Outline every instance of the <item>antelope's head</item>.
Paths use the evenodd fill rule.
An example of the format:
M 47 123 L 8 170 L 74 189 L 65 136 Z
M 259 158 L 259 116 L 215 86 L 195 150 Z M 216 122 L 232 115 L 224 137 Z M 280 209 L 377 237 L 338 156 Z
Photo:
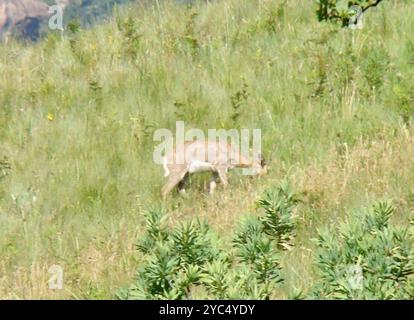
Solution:
M 250 163 L 246 172 L 247 175 L 255 176 L 259 176 L 259 177 L 267 173 L 268 169 L 267 163 L 266 162 L 264 158 L 261 154 L 254 154 L 252 161 Z
M 265 159 L 262 154 L 258 154 L 254 161 L 253 165 L 256 171 L 258 176 L 261 176 L 267 173 L 268 169 L 267 163 Z

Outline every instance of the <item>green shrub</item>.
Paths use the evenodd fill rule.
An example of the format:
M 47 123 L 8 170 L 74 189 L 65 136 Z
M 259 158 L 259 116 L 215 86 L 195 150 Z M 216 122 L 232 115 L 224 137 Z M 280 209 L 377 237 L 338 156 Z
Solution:
M 317 244 L 319 248 L 317 253 L 316 262 L 320 272 L 320 280 L 316 285 L 312 294 L 314 298 L 335 299 L 414 299 L 414 246 L 413 231 L 412 227 L 400 228 L 390 225 L 390 220 L 395 208 L 388 203 L 379 203 L 370 211 L 361 216 L 357 215 L 351 218 L 334 230 L 327 230 L 319 233 Z
M 231 96 L 231 101 L 232 111 L 231 118 L 233 125 L 237 126 L 239 118 L 240 118 L 241 112 L 242 107 L 245 106 L 249 96 L 249 92 L 248 91 L 249 87 L 247 83 L 246 83 L 244 79 L 243 82 L 242 86 L 236 93 Z
M 352 8 L 352 6 L 358 6 L 364 11 L 371 7 L 379 4 L 382 0 L 325 0 L 317 0 L 318 6 L 317 14 L 319 21 L 327 20 L 332 21 L 337 21 L 341 22 L 343 26 L 347 26 L 349 24 L 351 17 L 357 13 Z
M 289 184 L 285 182 L 278 188 L 266 191 L 264 196 L 259 202 L 260 207 L 264 209 L 265 215 L 259 219 L 262 222 L 263 230 L 267 235 L 276 240 L 278 247 L 284 249 L 290 249 L 293 244 L 293 240 L 295 236 L 295 226 L 293 218 L 293 210 L 298 202 L 296 195 L 291 192 Z
M 138 55 L 141 45 L 141 40 L 142 36 L 139 31 L 139 27 L 137 21 L 133 17 L 129 16 L 129 17 L 122 21 L 118 21 L 118 29 L 122 32 L 123 36 L 123 41 L 124 55 L 134 60 L 138 57 Z
M 265 212 L 265 216 L 250 218 L 243 223 L 230 244 L 226 246 L 224 241 L 211 231 L 208 224 L 197 219 L 189 222 L 183 223 L 172 229 L 166 227 L 163 212 L 159 210 L 151 210 L 146 217 L 146 234 L 138 242 L 137 248 L 143 255 L 144 261 L 139 269 L 134 283 L 127 288 L 119 290 L 117 297 L 121 299 L 189 299 L 195 297 L 203 297 L 218 299 L 269 299 L 283 279 L 281 274 L 280 257 L 280 248 L 286 249 L 293 239 L 294 233 L 294 227 L 292 211 L 296 201 L 287 184 L 283 184 L 280 188 L 266 192 L 258 204 Z

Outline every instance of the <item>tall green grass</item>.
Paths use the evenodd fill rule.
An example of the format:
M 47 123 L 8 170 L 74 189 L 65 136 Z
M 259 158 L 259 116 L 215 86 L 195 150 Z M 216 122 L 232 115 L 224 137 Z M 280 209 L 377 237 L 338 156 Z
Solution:
M 314 244 L 310 240 L 319 228 L 335 224 L 350 211 L 369 206 L 379 199 L 393 199 L 396 210 L 394 217 L 397 223 L 405 223 L 405 212 L 413 212 L 414 190 L 413 186 L 414 36 L 413 6 L 409 1 L 387 1 L 366 13 L 364 30 L 350 30 L 316 20 L 314 2 L 265 0 L 249 1 L 223 0 L 197 3 L 190 7 L 167 1 L 156 2 L 144 9 L 139 6 L 116 13 L 111 22 L 91 30 L 50 35 L 39 43 L 28 46 L 14 42 L 0 47 L 0 202 L 0 298 L 111 298 L 119 287 L 128 284 L 141 260 L 135 250 L 136 239 L 143 231 L 143 214 L 148 206 L 161 203 L 162 169 L 152 162 L 154 130 L 160 128 L 175 130 L 176 120 L 185 120 L 187 128 L 262 128 L 263 149 L 272 169 L 263 179 L 250 179 L 235 173 L 231 176 L 232 188 L 210 197 L 204 193 L 202 179 L 193 179 L 189 200 L 174 196 L 163 204 L 170 224 L 195 216 L 206 217 L 215 230 L 224 235 L 246 211 L 256 215 L 255 201 L 264 189 L 287 178 L 302 197 L 295 248 L 282 259 L 286 280 L 278 296 L 285 299 L 293 289 L 307 289 L 318 279 L 314 271 Z M 48 290 L 49 269 L 55 263 L 64 268 L 64 290 Z

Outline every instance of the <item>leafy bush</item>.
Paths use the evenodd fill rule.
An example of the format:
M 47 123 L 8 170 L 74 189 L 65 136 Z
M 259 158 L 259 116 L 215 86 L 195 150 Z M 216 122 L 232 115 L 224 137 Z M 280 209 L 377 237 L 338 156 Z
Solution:
M 142 35 L 139 32 L 139 27 L 137 21 L 133 17 L 129 16 L 128 18 L 122 21 L 118 20 L 118 29 L 122 32 L 124 45 L 123 46 L 125 51 L 124 52 L 125 56 L 136 60 L 140 48 Z
M 318 7 L 317 14 L 319 21 L 327 20 L 332 21 L 340 21 L 344 27 L 349 24 L 351 18 L 358 13 L 351 7 L 356 6 L 360 7 L 362 11 L 364 11 L 371 7 L 379 4 L 382 0 L 324 0 L 318 0 Z
M 266 192 L 264 196 L 257 204 L 265 211 L 265 216 L 249 218 L 245 221 L 233 238 L 230 248 L 215 233 L 211 231 L 208 224 L 197 219 L 189 222 L 183 223 L 172 229 L 166 227 L 163 212 L 159 210 L 151 210 L 146 217 L 146 234 L 139 241 L 137 247 L 144 257 L 144 261 L 138 272 L 134 283 L 130 287 L 119 290 L 117 297 L 121 299 L 188 299 L 198 297 L 221 299 L 268 299 L 283 280 L 281 273 L 279 248 L 289 248 L 294 235 L 293 211 L 296 201 L 287 184 L 283 185 L 277 189 Z
M 393 103 L 396 109 L 401 116 L 403 120 L 407 125 L 411 122 L 414 117 L 414 87 L 412 83 L 411 79 L 405 79 L 397 75 L 397 79 L 393 84 L 392 90 L 394 102 L 390 101 L 390 103 Z M 413 53 L 414 51 L 414 45 L 413 47 Z M 414 59 L 412 63 L 414 64 Z
M 298 202 L 296 195 L 291 192 L 289 184 L 285 181 L 279 188 L 266 191 L 264 197 L 259 200 L 259 204 L 265 211 L 265 215 L 259 219 L 261 220 L 263 227 L 263 231 L 268 235 L 276 240 L 278 246 L 283 249 L 290 249 L 293 244 L 293 240 L 295 236 L 295 225 L 292 218 L 293 214 L 293 210 Z
M 355 216 L 339 226 L 337 230 L 320 232 L 317 241 L 319 249 L 317 256 L 317 265 L 320 271 L 320 281 L 314 288 L 313 297 L 332 299 L 414 299 L 414 240 L 412 227 L 398 228 L 390 225 L 390 219 L 394 211 L 394 207 L 388 203 L 379 203 L 370 211 L 361 216 Z
M 244 80 L 242 86 L 235 94 L 234 93 L 231 97 L 232 114 L 231 117 L 233 124 L 233 125 L 237 125 L 239 119 L 241 114 L 241 107 L 245 105 L 247 101 L 249 96 L 249 91 L 248 93 L 249 86 Z
M 193 9 L 192 5 L 190 3 L 187 7 L 186 15 L 185 32 L 185 33 L 183 37 L 184 42 L 187 44 L 193 57 L 197 56 L 199 48 L 199 41 L 197 37 L 196 29 L 196 25 L 195 21 L 198 15 L 197 11 Z

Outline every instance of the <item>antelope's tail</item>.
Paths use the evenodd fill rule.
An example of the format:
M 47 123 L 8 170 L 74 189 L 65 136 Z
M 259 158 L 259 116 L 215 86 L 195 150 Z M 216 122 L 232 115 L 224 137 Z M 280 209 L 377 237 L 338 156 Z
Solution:
M 163 166 L 165 173 L 164 172 L 164 177 L 168 177 L 170 174 L 170 169 L 169 171 L 167 163 L 168 161 L 166 156 L 164 156 L 163 159 Z

